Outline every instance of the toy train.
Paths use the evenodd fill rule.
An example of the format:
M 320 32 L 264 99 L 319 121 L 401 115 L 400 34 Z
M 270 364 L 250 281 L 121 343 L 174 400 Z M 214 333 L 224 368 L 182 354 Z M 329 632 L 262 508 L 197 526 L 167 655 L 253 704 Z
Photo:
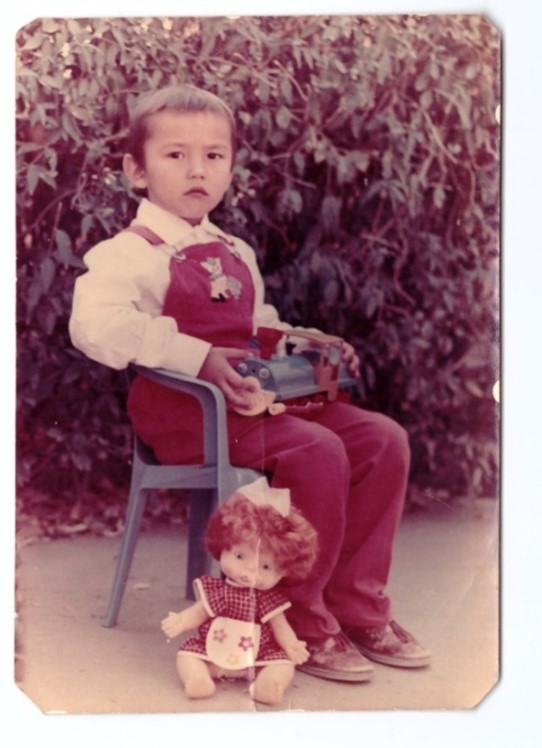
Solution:
M 325 394 L 330 401 L 336 400 L 339 390 L 351 389 L 357 386 L 356 380 L 352 378 L 341 358 L 341 349 L 343 340 L 339 337 L 317 332 L 295 330 L 284 332 L 271 328 L 258 328 L 257 339 L 260 346 L 260 356 L 245 359 L 237 364 L 236 369 L 243 376 L 252 376 L 258 380 L 262 389 L 274 392 L 276 402 Z M 309 341 L 311 347 L 301 352 L 282 355 L 276 353 L 276 345 L 284 335 L 288 339 L 297 338 Z

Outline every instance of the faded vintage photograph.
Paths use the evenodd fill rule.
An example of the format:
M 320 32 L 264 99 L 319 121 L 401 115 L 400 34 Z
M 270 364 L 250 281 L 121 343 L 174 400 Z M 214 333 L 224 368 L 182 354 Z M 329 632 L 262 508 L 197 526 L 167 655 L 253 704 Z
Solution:
M 16 34 L 17 277 L 16 586 L 15 683 L 41 713 L 69 715 L 285 712 L 363 712 L 476 709 L 500 678 L 500 295 L 502 40 L 498 27 L 484 14 L 406 14 L 35 18 Z

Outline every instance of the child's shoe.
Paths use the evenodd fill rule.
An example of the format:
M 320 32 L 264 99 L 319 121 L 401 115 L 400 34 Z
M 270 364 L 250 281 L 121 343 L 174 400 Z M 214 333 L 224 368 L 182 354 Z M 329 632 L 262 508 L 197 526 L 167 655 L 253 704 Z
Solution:
M 348 635 L 363 655 L 372 660 L 387 665 L 408 668 L 415 668 L 427 666 L 431 658 L 431 652 L 420 645 L 412 635 L 392 620 L 387 625 L 372 627 L 344 627 Z
M 322 639 L 313 640 L 307 639 L 306 641 L 310 656 L 309 660 L 303 664 L 296 667 L 301 671 L 325 679 L 355 682 L 363 682 L 369 680 L 372 676 L 374 668 L 368 661 L 349 640 L 346 635 L 342 633 Z

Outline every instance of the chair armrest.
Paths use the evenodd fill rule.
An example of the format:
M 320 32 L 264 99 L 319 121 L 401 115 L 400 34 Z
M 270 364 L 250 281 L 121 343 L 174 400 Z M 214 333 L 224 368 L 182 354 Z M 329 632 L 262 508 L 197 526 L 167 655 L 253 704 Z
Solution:
M 216 465 L 220 468 L 229 465 L 229 455 L 225 399 L 221 390 L 215 385 L 200 379 L 169 370 L 158 368 L 154 369 L 135 364 L 131 367 L 140 375 L 165 386 L 194 396 L 200 402 L 203 412 L 204 465 Z

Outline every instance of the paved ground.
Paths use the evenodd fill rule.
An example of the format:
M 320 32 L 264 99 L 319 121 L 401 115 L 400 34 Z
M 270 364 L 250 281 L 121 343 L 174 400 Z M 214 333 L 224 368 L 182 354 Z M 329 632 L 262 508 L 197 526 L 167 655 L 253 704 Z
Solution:
M 433 665 L 417 673 L 377 665 L 373 682 L 366 684 L 331 683 L 299 673 L 280 708 L 254 707 L 243 681 L 222 684 L 212 699 L 196 702 L 185 699 L 174 673 L 175 643 L 167 644 L 159 628 L 160 618 L 170 609 L 182 605 L 186 545 L 178 530 L 151 530 L 141 535 L 118 626 L 110 630 L 99 625 L 108 596 L 119 539 L 87 537 L 35 543 L 21 548 L 17 575 L 19 601 L 17 639 L 21 653 L 16 669 L 20 688 L 42 712 L 77 714 L 149 714 L 186 712 L 329 711 L 464 709 L 477 705 L 498 679 L 498 538 L 496 513 L 489 501 L 473 510 L 445 507 L 437 511 L 407 514 L 400 529 L 390 586 L 397 619 L 433 650 Z

